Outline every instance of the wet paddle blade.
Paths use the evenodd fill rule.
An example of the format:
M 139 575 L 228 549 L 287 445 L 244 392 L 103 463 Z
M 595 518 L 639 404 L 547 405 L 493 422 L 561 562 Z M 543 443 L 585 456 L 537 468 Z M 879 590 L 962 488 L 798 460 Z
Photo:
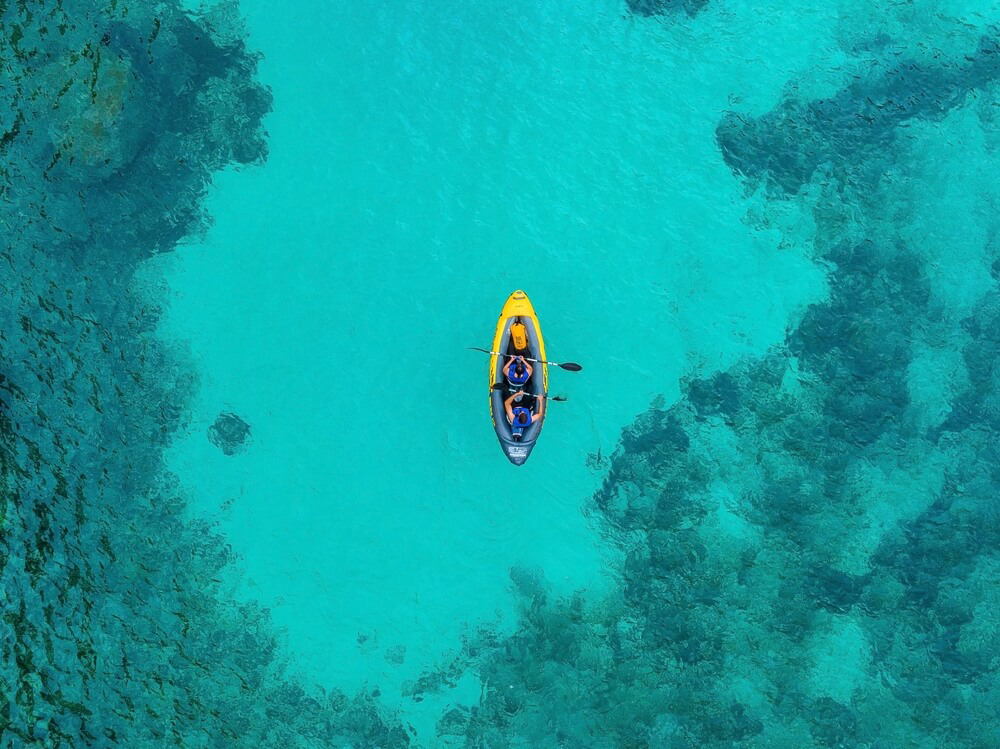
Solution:
M 582 371 L 582 366 L 576 363 L 570 362 L 565 362 L 558 365 L 561 369 L 569 371 Z

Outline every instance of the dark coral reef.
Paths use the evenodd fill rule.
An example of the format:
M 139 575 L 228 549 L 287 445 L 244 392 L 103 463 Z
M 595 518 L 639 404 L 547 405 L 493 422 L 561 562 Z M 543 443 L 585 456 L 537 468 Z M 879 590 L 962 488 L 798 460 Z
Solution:
M 719 374 L 688 380 L 672 407 L 654 406 L 625 431 L 592 509 L 626 553 L 620 592 L 602 601 L 532 596 L 518 583 L 524 604 L 518 629 L 510 638 L 473 637 L 429 689 L 453 680 L 462 667 L 479 669 L 485 690 L 481 704 L 441 725 L 442 739 L 467 747 L 519 746 L 548 747 L 802 748 L 927 746 L 984 749 L 1000 745 L 1000 662 L 992 646 L 1000 624 L 995 579 L 1000 566 L 1000 454 L 996 438 L 1000 415 L 1000 286 L 994 281 L 971 311 L 959 313 L 934 292 L 932 277 L 944 260 L 920 245 L 919 216 L 898 207 L 908 199 L 895 178 L 911 154 L 896 133 L 903 124 L 933 126 L 959 110 L 972 90 L 989 91 L 997 71 L 996 38 L 987 38 L 973 56 L 940 61 L 938 68 L 900 62 L 889 74 L 853 83 L 827 101 L 786 101 L 758 120 L 729 114 L 718 130 L 725 158 L 737 174 L 776 186 L 764 210 L 783 217 L 792 199 L 814 228 L 808 238 L 794 235 L 828 270 L 828 298 L 807 308 L 781 346 Z M 935 391 L 947 404 L 937 416 L 910 381 L 922 356 L 959 351 L 961 377 L 939 371 Z M 989 246 L 980 248 L 995 268 L 1000 256 Z M 842 178 L 828 180 L 823 165 Z
M 176 3 L 0 2 L 0 222 L 4 227 L 0 269 L 0 747 L 224 747 L 409 746 L 410 738 L 397 720 L 384 715 L 372 696 L 306 691 L 286 676 L 266 611 L 231 600 L 222 583 L 233 557 L 229 548 L 209 527 L 187 520 L 181 492 L 162 469 L 161 451 L 185 415 L 193 384 L 186 361 L 153 335 L 160 310 L 134 280 L 137 264 L 201 227 L 200 203 L 213 172 L 228 164 L 252 164 L 266 157 L 262 118 L 270 108 L 270 93 L 255 81 L 257 58 L 245 48 L 234 10 L 224 5 L 210 15 L 188 16 Z
M 918 746 L 989 749 L 1000 745 L 998 627 L 1000 427 L 1000 254 L 992 243 L 981 249 L 994 274 L 973 304 L 953 306 L 933 286 L 942 261 L 921 244 L 920 212 L 900 210 L 911 133 L 953 117 L 975 94 L 992 95 L 998 71 L 997 36 L 985 36 L 973 54 L 889 63 L 826 99 L 802 102 L 792 94 L 762 118 L 727 114 L 716 131 L 723 158 L 749 187 L 768 186 L 763 216 L 779 225 L 793 203 L 814 231 L 788 236 L 828 269 L 828 297 L 806 309 L 781 346 L 720 373 L 689 379 L 675 405 L 655 404 L 626 429 L 591 509 L 624 555 L 619 588 L 600 599 L 554 596 L 540 571 L 515 568 L 510 577 L 522 609 L 513 635 L 484 628 L 467 636 L 454 660 L 405 687 L 414 699 L 455 686 L 471 669 L 482 681 L 479 704 L 450 706 L 437 718 L 438 744 L 469 747 L 718 749 Z M 0 747 L 398 747 L 411 745 L 410 735 L 372 696 L 308 691 L 287 677 L 265 610 L 231 600 L 223 586 L 233 553 L 211 529 L 185 518 L 183 495 L 162 469 L 161 450 L 184 419 L 193 384 L 182 356 L 153 335 L 159 309 L 133 279 L 138 263 L 200 228 L 200 200 L 213 170 L 265 158 L 261 120 L 270 104 L 231 12 L 190 17 L 168 2 L 131 7 L 64 2 L 0 4 L 3 108 L 0 112 L 0 218 L 6 228 L 0 267 Z M 955 361 L 953 376 L 937 369 L 936 407 L 913 382 L 922 361 L 937 356 Z
M 975 52 L 967 58 L 939 64 L 908 60 L 876 61 L 866 75 L 829 98 L 803 102 L 794 95 L 794 88 L 779 106 L 761 118 L 748 118 L 734 112 L 727 114 L 717 128 L 717 139 L 727 164 L 738 174 L 747 178 L 752 185 L 764 181 L 775 190 L 793 194 L 812 179 L 817 171 L 824 171 L 830 179 L 851 180 L 867 186 L 881 177 L 879 158 L 870 158 L 882 149 L 890 149 L 908 121 L 939 121 L 972 94 L 989 87 L 1000 75 L 1000 30 L 983 36 Z
M 683 13 L 691 17 L 698 13 L 708 4 L 708 0 L 626 0 L 627 8 L 634 14 L 646 17 L 661 16 L 671 14 Z
M 251 434 L 251 426 L 235 413 L 222 412 L 208 429 L 208 439 L 227 456 L 232 456 L 243 450 L 246 446 Z

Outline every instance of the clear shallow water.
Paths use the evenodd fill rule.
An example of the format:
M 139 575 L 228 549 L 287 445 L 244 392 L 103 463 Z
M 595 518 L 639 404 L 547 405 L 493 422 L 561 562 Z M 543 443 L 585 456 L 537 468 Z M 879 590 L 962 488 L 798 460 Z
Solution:
M 986 2 L 880 7 L 844 2 L 791 11 L 776 3 L 745 9 L 716 2 L 646 18 L 617 3 L 449 8 L 415 2 L 378 9 L 320 4 L 290 12 L 258 2 L 191 22 L 171 10 L 74 7 L 58 37 L 21 9 L 4 9 L 2 39 L 13 63 L 2 84 L 16 103 L 2 124 L 4 176 L 3 492 L 2 745 L 159 746 L 169 732 L 181 746 L 996 746 L 995 587 L 998 530 L 995 497 L 996 140 L 997 10 Z M 552 391 L 564 393 L 528 466 L 514 470 L 495 446 L 483 390 L 485 359 L 464 347 L 488 345 L 502 300 L 518 286 L 532 295 L 552 357 L 583 362 L 583 373 L 551 372 Z M 238 414 L 220 425 L 250 425 L 246 443 L 229 445 L 213 424 L 222 412 Z
M 379 12 L 318 4 L 308 25 L 264 5 L 244 7 L 253 46 L 264 52 L 261 75 L 277 99 L 268 120 L 269 163 L 252 173 L 226 174 L 212 189 L 208 210 L 215 222 L 205 241 L 169 259 L 171 301 L 164 334 L 190 341 L 204 383 L 190 428 L 171 450 L 171 465 L 210 516 L 224 500 L 238 497 L 221 524 L 246 563 L 251 586 L 270 604 L 314 678 L 348 688 L 409 678 L 456 647 L 464 627 L 503 612 L 511 622 L 510 567 L 540 568 L 560 592 L 604 588 L 619 553 L 581 513 L 581 499 L 594 492 L 603 476 L 587 466 L 587 453 L 609 454 L 623 428 L 660 393 L 675 398 L 680 375 L 714 368 L 780 340 L 790 315 L 823 292 L 822 275 L 803 254 L 781 249 L 776 233 L 748 232 L 741 222 L 742 187 L 718 158 L 712 127 L 729 92 L 720 84 L 738 63 L 698 66 L 687 83 L 664 84 L 681 60 L 661 24 L 641 25 L 615 8 L 481 8 L 462 14 L 418 2 Z M 484 390 L 485 359 L 464 347 L 489 345 L 499 308 L 512 289 L 525 287 L 537 307 L 553 358 L 584 361 L 583 373 L 552 372 L 552 388 L 571 400 L 554 406 L 539 454 L 520 472 L 505 464 L 492 434 Z M 252 424 L 254 446 L 235 460 L 222 456 L 204 435 L 220 410 L 234 410 Z M 410 664 L 386 666 L 385 651 L 403 644 Z M 638 70 L 625 60 L 645 53 L 650 59 Z

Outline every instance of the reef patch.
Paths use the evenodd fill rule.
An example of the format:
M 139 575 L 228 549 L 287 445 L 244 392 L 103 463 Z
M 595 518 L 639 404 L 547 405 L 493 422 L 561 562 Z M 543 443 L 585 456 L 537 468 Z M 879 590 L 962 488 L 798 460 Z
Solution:
M 139 263 L 204 228 L 203 197 L 214 172 L 230 164 L 261 164 L 267 153 L 263 119 L 271 105 L 271 93 L 256 80 L 257 55 L 246 47 L 236 4 L 226 2 L 198 14 L 187 14 L 176 2 L 136 3 L 66 0 L 49 3 L 0 3 L 0 225 L 0 569 L 0 747 L 202 747 L 410 746 L 410 734 L 367 690 L 354 696 L 302 686 L 286 674 L 286 660 L 265 608 L 231 599 L 223 582 L 237 561 L 225 540 L 206 523 L 190 520 L 179 481 L 163 469 L 162 451 L 187 420 L 196 381 L 184 350 L 157 337 L 162 302 L 134 280 Z
M 708 0 L 626 0 L 626 4 L 630 12 L 636 15 L 647 17 L 660 16 L 671 14 L 681 13 L 691 16 L 696 15 L 708 4 Z
M 251 429 L 249 424 L 236 414 L 222 411 L 207 431 L 209 440 L 227 456 L 231 456 L 243 451 L 246 447 L 251 436 Z

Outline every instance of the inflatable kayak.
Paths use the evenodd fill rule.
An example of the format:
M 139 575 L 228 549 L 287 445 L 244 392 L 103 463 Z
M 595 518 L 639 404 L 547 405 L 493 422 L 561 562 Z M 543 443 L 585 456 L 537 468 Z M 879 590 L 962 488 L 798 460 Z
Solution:
M 500 352 L 503 356 L 491 355 L 489 373 L 489 393 L 492 419 L 495 431 L 504 453 L 513 464 L 522 465 L 528 458 L 539 436 L 545 414 L 539 397 L 547 392 L 547 367 L 545 362 L 545 351 L 540 324 L 530 301 L 523 291 L 518 290 L 511 294 L 504 305 L 498 321 L 491 351 Z M 521 428 L 512 425 L 506 413 L 505 401 L 518 390 L 524 393 L 520 401 L 511 404 L 520 411 L 528 410 L 531 414 L 541 413 L 542 417 Z M 505 368 L 516 355 L 540 361 L 530 363 L 531 373 L 524 385 L 512 385 Z

